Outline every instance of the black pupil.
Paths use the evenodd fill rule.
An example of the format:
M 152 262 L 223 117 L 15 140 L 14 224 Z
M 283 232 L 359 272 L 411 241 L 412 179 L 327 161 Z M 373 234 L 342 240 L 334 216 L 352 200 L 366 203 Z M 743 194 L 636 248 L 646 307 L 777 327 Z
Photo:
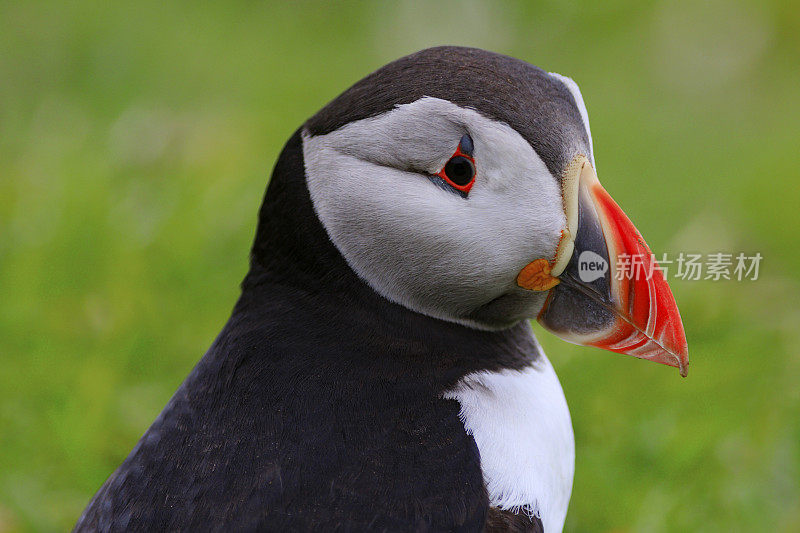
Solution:
M 456 156 L 449 160 L 444 169 L 446 176 L 454 183 L 461 186 L 466 185 L 472 181 L 474 172 L 472 162 L 468 159 L 462 156 Z

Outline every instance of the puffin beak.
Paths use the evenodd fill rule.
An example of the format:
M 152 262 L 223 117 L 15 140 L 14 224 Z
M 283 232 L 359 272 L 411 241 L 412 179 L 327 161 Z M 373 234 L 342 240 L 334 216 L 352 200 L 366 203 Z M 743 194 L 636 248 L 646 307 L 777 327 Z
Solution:
M 534 261 L 521 270 L 517 281 L 522 288 L 550 291 L 537 320 L 547 329 L 563 339 L 576 344 L 592 346 L 657 362 L 678 368 L 682 377 L 687 375 L 688 349 L 682 322 L 672 293 L 647 244 L 629 219 L 601 185 L 590 162 L 585 156 L 579 155 L 568 166 L 564 173 L 562 184 L 567 224 L 554 259 Z

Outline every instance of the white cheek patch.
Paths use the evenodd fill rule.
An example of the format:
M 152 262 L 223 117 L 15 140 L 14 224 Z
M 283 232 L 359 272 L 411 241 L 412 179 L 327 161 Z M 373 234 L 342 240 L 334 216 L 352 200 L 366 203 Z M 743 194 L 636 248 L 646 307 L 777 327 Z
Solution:
M 324 136 L 329 139 L 326 145 L 334 149 L 340 154 L 381 166 L 404 170 L 432 173 L 439 171 L 448 158 L 455 150 L 462 135 L 466 132 L 463 126 L 463 110 L 455 106 L 448 113 L 437 115 L 437 106 L 431 105 L 436 99 L 423 99 L 418 102 L 401 106 L 382 115 L 367 118 L 347 125 L 339 130 Z M 435 117 L 439 120 L 431 120 Z
M 541 357 L 530 367 L 521 371 L 481 372 L 469 375 L 461 380 L 455 389 L 445 394 L 445 398 L 457 400 L 461 406 L 460 416 L 468 433 L 473 435 L 479 450 L 482 470 L 491 505 L 501 509 L 527 513 L 540 517 L 546 532 L 562 531 L 570 498 L 574 472 L 574 437 L 568 408 L 558 379 L 550 363 L 540 350 Z
M 529 308 L 515 307 L 514 316 L 497 316 L 494 324 L 475 322 L 465 316 L 509 292 L 520 291 L 515 282 L 518 271 L 534 257 L 553 257 L 565 220 L 559 184 L 527 141 L 508 125 L 484 117 L 477 112 L 440 99 L 426 97 L 372 118 L 356 121 L 326 135 L 314 136 L 304 133 L 303 146 L 308 188 L 315 210 L 330 237 L 353 270 L 373 288 L 388 299 L 427 315 L 485 328 L 505 327 L 518 320 L 535 316 L 544 301 L 531 294 Z M 427 177 L 443 167 L 466 132 L 473 138 L 477 181 L 466 199 L 436 186 Z

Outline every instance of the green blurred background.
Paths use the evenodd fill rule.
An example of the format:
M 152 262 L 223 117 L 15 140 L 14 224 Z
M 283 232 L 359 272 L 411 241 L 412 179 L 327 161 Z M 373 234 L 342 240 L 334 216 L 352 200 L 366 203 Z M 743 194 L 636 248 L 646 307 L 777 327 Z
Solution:
M 576 476 L 566 531 L 800 531 L 800 283 L 798 135 L 800 112 L 800 5 L 796 2 L 651 2 L 615 0 L 596 5 L 577 2 L 322 3 L 88 2 L 0 2 L 0 532 L 69 530 L 91 495 L 122 460 L 220 330 L 237 296 L 264 186 L 282 144 L 302 121 L 364 74 L 401 55 L 435 44 L 465 44 L 496 50 L 570 76 L 580 83 L 590 115 L 600 178 L 658 252 L 759 252 L 764 256 L 759 281 L 670 281 L 684 317 L 692 365 L 687 380 L 666 367 L 564 343 L 536 328 L 562 382 L 572 412 L 577 444 Z

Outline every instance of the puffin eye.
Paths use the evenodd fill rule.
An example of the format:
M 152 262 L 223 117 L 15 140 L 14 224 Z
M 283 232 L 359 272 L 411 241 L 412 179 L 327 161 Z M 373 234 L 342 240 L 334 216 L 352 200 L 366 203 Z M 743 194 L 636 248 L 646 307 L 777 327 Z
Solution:
M 472 139 L 468 134 L 463 135 L 455 152 L 440 171 L 431 177 L 434 183 L 445 189 L 458 194 L 465 199 L 475 182 L 476 172 L 475 162 L 473 158 L 474 145 Z
M 475 175 L 475 168 L 473 162 L 464 156 L 456 155 L 448 161 L 444 168 L 444 173 L 447 178 L 456 185 L 463 187 L 469 184 L 473 179 Z

